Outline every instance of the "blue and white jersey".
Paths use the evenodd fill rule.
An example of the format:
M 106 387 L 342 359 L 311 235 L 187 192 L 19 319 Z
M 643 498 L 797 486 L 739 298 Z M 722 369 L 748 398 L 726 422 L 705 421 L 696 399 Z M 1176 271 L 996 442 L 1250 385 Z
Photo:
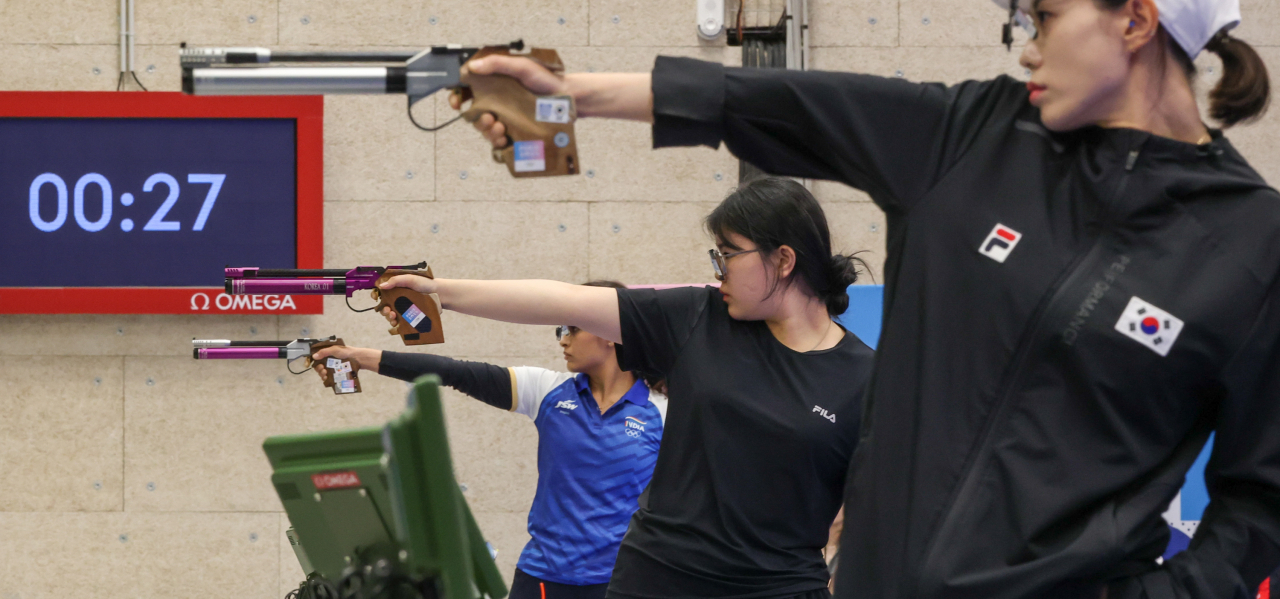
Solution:
M 516 566 L 529 575 L 553 582 L 575 585 L 591 585 L 609 582 L 621 540 L 638 505 L 638 498 L 651 479 L 660 444 L 668 400 L 639 380 L 605 414 L 601 414 L 584 374 L 563 373 L 529 367 L 511 368 L 514 395 L 512 410 L 530 417 L 538 428 L 538 484 L 527 524 L 531 537 Z

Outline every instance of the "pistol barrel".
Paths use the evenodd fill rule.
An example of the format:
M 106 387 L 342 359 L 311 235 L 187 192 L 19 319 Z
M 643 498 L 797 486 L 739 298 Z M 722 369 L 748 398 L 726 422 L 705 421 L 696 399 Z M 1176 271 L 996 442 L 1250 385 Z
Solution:
M 301 278 L 295 279 L 273 278 L 251 278 L 247 279 L 225 278 L 226 288 L 229 295 L 263 295 L 267 294 L 288 295 L 345 295 L 347 291 L 347 284 L 344 278 Z
M 231 68 L 200 67 L 183 69 L 182 89 L 186 93 L 196 95 L 314 95 L 403 93 L 405 84 L 404 68 L 400 67 L 265 67 Z
M 286 358 L 287 353 L 285 347 L 215 347 L 211 348 L 193 348 L 193 358 L 198 359 L 279 359 Z

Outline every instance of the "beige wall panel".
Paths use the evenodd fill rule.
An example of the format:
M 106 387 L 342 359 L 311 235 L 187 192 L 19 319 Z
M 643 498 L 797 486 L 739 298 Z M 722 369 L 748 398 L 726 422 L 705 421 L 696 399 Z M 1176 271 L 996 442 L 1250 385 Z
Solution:
M 502 201 L 511 200 L 647 201 L 701 201 L 707 198 L 720 198 L 736 182 L 737 162 L 726 150 L 713 151 L 708 148 L 676 148 L 653 152 L 650 125 L 639 123 L 585 118 L 576 125 L 581 165 L 581 175 L 520 180 L 511 177 L 505 165 L 493 162 L 482 138 L 469 126 L 458 124 L 437 133 L 437 197 L 442 200 Z M 738 48 L 715 48 L 589 48 L 564 49 L 562 56 L 571 71 L 591 70 L 624 72 L 651 71 L 657 54 L 685 56 L 740 65 Z M 442 101 L 438 119 L 451 118 L 452 113 Z
M 502 411 L 449 388 L 443 392 L 449 436 L 457 481 L 467 487 L 464 495 L 473 511 L 528 513 L 536 490 L 538 434 L 532 420 L 521 414 Z M 565 364 L 557 351 L 557 356 L 505 357 L 469 357 L 464 359 L 489 363 L 501 366 L 533 366 L 564 372 Z M 549 328 L 544 336 L 554 344 L 554 339 Z
M 278 511 L 282 509 L 269 480 L 271 470 L 260 446 L 265 438 L 273 435 L 380 425 L 403 409 L 408 386 L 397 380 L 371 375 L 361 376 L 362 394 L 340 397 L 322 386 L 316 374 L 290 375 L 283 361 L 196 361 L 189 358 L 128 358 L 126 362 L 126 412 L 125 506 L 128 511 Z
M 958 47 L 946 49 L 947 61 L 938 60 L 938 50 L 930 48 L 824 48 L 814 51 L 815 68 L 827 70 L 848 71 L 888 77 L 896 76 L 900 70 L 907 80 L 921 82 L 939 82 L 953 84 L 972 79 L 978 80 L 991 79 L 1004 73 L 1025 80 L 1024 69 L 1017 64 L 1016 54 L 1010 55 L 1002 48 L 980 48 Z
M 140 45 L 135 46 L 135 73 L 139 81 L 150 91 L 158 91 L 177 92 L 181 91 L 181 70 L 178 55 L 177 44 L 151 45 Z M 133 80 L 126 81 L 125 89 L 136 91 L 140 89 Z M 118 69 L 118 64 L 112 70 Z
M 883 212 L 872 203 L 824 203 L 824 211 L 827 217 L 832 239 L 833 252 L 850 255 L 856 252 L 863 252 L 857 256 L 864 260 L 871 269 L 870 276 L 861 277 L 858 284 L 884 284 L 883 263 L 886 256 L 885 243 L 886 226 Z
M 382 96 L 329 96 L 325 98 L 325 142 L 324 146 L 325 196 L 326 200 L 402 200 L 425 201 L 434 198 L 434 135 L 417 129 L 410 121 L 406 113 L 406 95 L 386 95 Z M 424 126 L 432 126 L 435 112 L 432 107 L 435 97 L 421 101 L 413 113 Z
M 136 40 L 150 44 L 177 44 L 184 41 L 193 45 L 249 46 L 271 46 L 277 44 L 277 2 L 273 0 L 183 0 L 179 2 L 135 2 Z M 175 48 L 173 62 L 177 62 Z
M 587 204 L 562 202 L 510 203 L 427 202 L 421 203 L 377 202 L 327 202 L 326 207 L 326 264 L 337 268 L 365 264 L 411 264 L 426 259 L 439 277 L 498 279 L 543 278 L 572 282 L 587 280 Z M 425 350 L 452 355 L 546 355 L 549 335 L 544 327 L 527 327 L 490 322 L 448 312 L 443 315 L 446 343 Z M 357 314 L 347 309 L 340 298 L 326 298 L 326 315 L 282 317 L 282 328 L 289 336 L 305 327 L 317 335 L 337 334 L 350 343 L 386 349 L 404 349 L 400 339 L 386 334 L 385 322 L 371 313 Z M 351 304 L 360 308 L 375 304 L 366 294 L 357 294 Z
M 4 390 L 0 398 L 0 464 L 4 464 L 4 482 L 0 486 L 0 511 L 113 511 L 122 509 L 123 358 L 18 357 L 0 360 L 0 377 Z
M 872 0 L 832 1 L 811 2 L 809 7 L 810 27 L 810 42 L 812 47 L 835 46 L 899 46 L 899 4 L 897 0 Z
M 1273 0 L 1241 0 L 1242 23 L 1236 30 L 1232 32 L 1233 36 L 1246 41 L 1255 46 L 1280 46 L 1280 3 Z M 1269 62 L 1273 73 L 1280 67 L 1273 62 Z
M 696 30 L 697 18 L 696 13 L 697 3 L 693 0 L 653 0 L 645 2 L 636 2 L 628 0 L 590 0 L 590 41 L 592 46 L 724 46 L 724 38 L 709 42 L 702 41 Z
M 832 181 L 812 180 L 810 184 L 810 189 L 819 200 L 825 202 L 872 202 L 870 196 L 866 193 L 848 186 L 842 183 Z
M 709 45 L 660 47 L 568 47 L 559 50 L 568 72 L 652 72 L 656 56 L 677 56 L 722 63 L 731 66 L 741 66 L 741 48 L 707 44 Z
M 1001 42 L 1001 27 L 1007 20 L 1007 14 L 990 1 L 982 2 L 947 0 L 902 0 L 900 4 L 900 38 L 902 46 L 998 46 L 1004 52 Z M 1028 36 L 1021 28 L 1015 27 L 1015 41 L 1012 56 L 1017 57 Z M 939 60 L 936 51 L 933 55 L 935 61 L 946 64 L 947 60 Z
M 0 345 L 0 355 L 156 355 L 191 356 L 191 337 L 249 340 L 277 339 L 277 316 L 228 315 L 202 314 L 198 316 L 155 315 L 0 315 L 0 336 L 9 342 Z M 216 310 L 216 304 L 210 304 L 210 311 Z
M 110 91 L 116 89 L 119 62 L 118 47 L 111 45 L 26 45 L 11 44 L 3 46 L 7 57 L 0 69 L 0 90 L 66 91 L 71 90 Z
M 119 3 L 94 0 L 20 0 L 0 2 L 0 40 L 7 44 L 111 44 L 117 42 L 119 29 Z M 7 61 L 10 65 L 14 65 L 11 54 Z
M 592 203 L 591 208 L 591 278 L 615 279 L 628 285 L 643 284 L 708 283 L 715 281 L 706 252 L 715 245 L 702 226 L 702 220 L 719 202 L 641 203 Z
M 542 47 L 578 46 L 587 44 L 588 16 L 587 0 L 549 0 L 533 3 L 516 0 L 488 0 L 470 3 L 461 3 L 444 0 L 390 0 L 382 2 L 367 2 L 359 0 L 281 0 L 279 4 L 280 24 L 280 44 L 310 44 L 330 46 L 336 44 L 394 44 L 425 45 L 455 43 L 474 45 L 501 44 L 518 39 Z
M 523 549 L 530 539 L 527 529 L 527 514 L 508 512 L 485 512 L 475 511 L 474 515 L 481 531 L 485 538 L 497 551 L 496 564 L 506 583 L 510 587 L 518 560 Z
M 196 589 L 216 589 L 219 595 L 250 599 L 278 599 L 279 521 L 277 514 L 219 514 L 197 513 L 164 514 L 0 513 L 0 578 L 5 598 L 40 599 L 59 597 L 91 597 L 98 599 L 176 598 L 192 596 Z

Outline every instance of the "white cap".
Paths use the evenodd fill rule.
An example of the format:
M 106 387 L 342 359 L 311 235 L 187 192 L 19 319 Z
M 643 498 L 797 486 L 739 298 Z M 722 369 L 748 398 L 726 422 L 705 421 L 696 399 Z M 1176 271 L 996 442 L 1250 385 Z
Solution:
M 1160 13 L 1160 22 L 1179 45 L 1194 59 L 1220 30 L 1235 28 L 1241 21 L 1239 0 L 1155 0 Z M 1032 0 L 1017 0 L 1019 9 L 1028 13 L 1032 10 Z M 1011 0 L 993 0 L 997 5 L 1007 11 Z

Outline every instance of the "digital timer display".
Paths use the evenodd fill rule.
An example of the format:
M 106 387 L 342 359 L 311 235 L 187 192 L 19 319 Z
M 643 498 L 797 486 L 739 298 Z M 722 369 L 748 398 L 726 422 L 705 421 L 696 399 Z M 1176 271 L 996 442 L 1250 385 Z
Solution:
M 0 287 L 219 287 L 227 264 L 292 269 L 297 263 L 297 220 L 296 120 L 283 118 L 0 118 L 0 252 L 6 267 L 0 270 Z

